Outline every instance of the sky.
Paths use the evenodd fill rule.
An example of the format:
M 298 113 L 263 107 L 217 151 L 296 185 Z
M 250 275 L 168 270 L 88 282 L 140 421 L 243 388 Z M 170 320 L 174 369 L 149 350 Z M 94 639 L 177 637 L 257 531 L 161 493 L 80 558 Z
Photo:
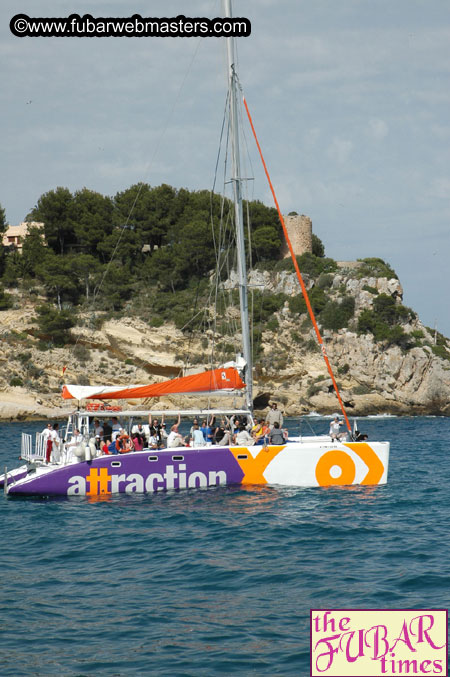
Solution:
M 392 265 L 404 288 L 404 304 L 413 308 L 424 323 L 450 336 L 450 39 L 450 3 L 445 0 L 234 0 L 233 14 L 251 20 L 252 34 L 237 40 L 239 78 L 248 102 L 283 213 L 294 211 L 308 215 L 329 256 L 340 261 L 379 256 Z M 23 220 L 43 193 L 63 185 L 73 191 L 85 187 L 111 196 L 139 181 L 195 190 L 212 188 L 226 93 L 226 51 L 224 38 L 17 38 L 9 31 L 10 18 L 19 13 L 34 17 L 67 17 L 74 12 L 98 17 L 161 16 L 215 17 L 224 15 L 219 0 L 19 0 L 2 0 L 0 7 L 0 202 L 11 225 Z M 246 133 L 248 157 L 243 168 L 249 179 L 249 197 L 273 205 L 249 129 Z

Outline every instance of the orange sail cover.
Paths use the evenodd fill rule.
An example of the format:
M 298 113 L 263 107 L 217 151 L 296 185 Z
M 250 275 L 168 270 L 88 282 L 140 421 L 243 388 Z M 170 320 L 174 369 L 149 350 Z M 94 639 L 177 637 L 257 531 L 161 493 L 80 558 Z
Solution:
M 91 386 L 63 385 L 62 395 L 64 399 L 132 399 L 154 397 L 160 397 L 173 394 L 212 394 L 220 391 L 224 392 L 242 389 L 246 386 L 235 367 L 226 367 L 228 368 L 217 369 L 170 380 L 150 385 L 125 387 L 121 386 Z

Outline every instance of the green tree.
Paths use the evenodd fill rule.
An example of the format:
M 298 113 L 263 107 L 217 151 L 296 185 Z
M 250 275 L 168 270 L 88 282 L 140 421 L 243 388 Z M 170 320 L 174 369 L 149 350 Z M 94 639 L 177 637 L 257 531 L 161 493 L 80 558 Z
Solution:
M 44 232 L 46 241 L 48 245 L 55 253 L 62 254 L 66 253 L 69 245 L 76 243 L 75 231 L 73 197 L 68 188 L 59 187 L 54 190 L 49 191 L 40 197 L 37 204 L 27 217 L 27 221 L 36 221 L 44 223 Z
M 206 191 L 200 191 L 189 194 L 189 200 L 184 200 L 183 210 L 177 221 L 169 230 L 165 239 L 167 244 L 152 253 L 151 258 L 146 260 L 144 275 L 150 279 L 157 280 L 163 289 L 172 291 L 187 288 L 191 279 L 202 277 L 211 270 L 215 268 L 215 242 L 217 247 L 218 225 L 214 212 L 220 206 L 217 200 L 211 200 L 211 194 Z M 214 240 L 211 225 L 211 203 L 213 210 L 213 223 L 216 239 Z
M 87 301 L 89 301 L 93 288 L 100 282 L 102 270 L 102 265 L 93 255 L 81 253 L 82 254 L 72 255 L 66 258 L 66 267 L 77 280 L 80 285 L 84 287 L 85 296 Z
M 0 236 L 7 231 L 8 225 L 6 218 L 6 213 L 4 209 L 0 203 Z M 4 274 L 7 259 L 6 254 L 6 248 L 0 243 L 0 277 Z
M 101 242 L 98 243 L 97 250 L 99 254 L 100 260 L 109 265 L 110 264 L 114 267 L 118 264 L 128 267 L 128 275 L 130 275 L 136 264 L 140 266 L 142 262 L 141 252 L 137 241 L 137 237 L 135 232 L 125 227 L 115 227 L 110 234 L 104 236 Z
M 73 302 L 77 302 L 79 295 L 79 288 L 76 283 L 72 270 L 70 257 L 57 256 L 52 250 L 48 250 L 44 259 L 36 268 L 36 274 L 43 283 L 47 291 L 48 298 L 55 300 L 58 308 L 61 312 L 62 302 L 67 300 Z
M 21 255 L 16 251 L 11 251 L 5 256 L 3 277 L 2 277 L 4 285 L 10 288 L 18 287 L 19 282 L 26 272 L 23 266 L 24 262 Z
M 73 220 L 73 226 L 76 240 L 74 244 L 76 248 L 98 257 L 102 257 L 103 251 L 99 251 L 99 245 L 113 232 L 113 201 L 97 192 L 85 188 L 75 192 L 71 207 L 71 212 Z
M 6 214 L 5 210 L 0 203 L 0 234 L 2 234 L 7 230 L 8 226 L 8 224 L 6 218 Z
M 176 222 L 182 209 L 182 202 L 178 198 L 176 190 L 166 184 L 153 188 L 145 183 L 138 183 L 124 191 L 116 194 L 114 202 L 116 208 L 115 217 L 115 225 L 125 225 L 137 234 L 137 243 L 140 249 L 146 244 L 152 252 L 156 247 L 160 247 L 165 243 L 167 234 Z
M 45 245 L 43 238 L 43 234 L 41 229 L 36 227 L 30 227 L 28 233 L 23 242 L 20 265 L 21 271 L 21 277 L 35 277 L 36 271 L 36 267 L 39 266 L 48 254 L 48 249 Z
M 244 216 L 248 213 L 250 221 L 251 229 L 252 250 L 251 252 L 253 262 L 269 260 L 279 258 L 281 246 L 283 239 L 282 228 L 276 208 L 269 208 L 259 201 L 250 201 L 243 204 Z M 230 203 L 230 208 L 234 210 L 234 206 Z
M 315 234 L 313 232 L 312 237 L 312 254 L 318 257 L 324 257 L 325 255 L 325 249 L 323 243 L 319 237 Z
M 131 279 L 129 267 L 118 261 L 109 267 L 105 276 L 101 278 L 101 287 L 97 287 L 94 292 L 95 298 L 98 300 L 100 309 L 118 311 L 122 309 L 124 304 L 131 296 L 134 289 L 134 281 Z

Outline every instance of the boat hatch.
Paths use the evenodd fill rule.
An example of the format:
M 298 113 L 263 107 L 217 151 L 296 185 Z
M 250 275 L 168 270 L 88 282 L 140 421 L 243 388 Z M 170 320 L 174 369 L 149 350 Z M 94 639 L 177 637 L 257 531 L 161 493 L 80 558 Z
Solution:
M 121 467 L 121 462 L 119 461 L 112 461 L 111 464 L 112 467 Z
M 246 454 L 239 454 L 237 457 L 237 459 L 242 460 L 248 459 L 248 455 Z
M 184 460 L 184 456 L 180 455 L 176 456 L 172 456 L 172 461 L 182 461 Z
M 149 462 L 158 461 L 158 456 L 149 456 L 148 459 Z

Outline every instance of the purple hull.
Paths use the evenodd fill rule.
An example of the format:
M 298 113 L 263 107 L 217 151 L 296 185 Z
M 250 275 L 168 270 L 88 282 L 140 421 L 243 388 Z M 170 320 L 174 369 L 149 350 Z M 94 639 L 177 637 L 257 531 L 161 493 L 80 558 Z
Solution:
M 26 479 L 10 486 L 9 495 L 36 495 L 43 496 L 66 495 L 83 495 L 94 496 L 121 493 L 139 493 L 233 484 L 240 484 L 245 474 L 234 454 L 227 448 L 190 449 L 183 448 L 158 451 L 144 451 L 121 455 L 111 455 L 62 467 L 45 468 L 40 472 L 30 473 Z M 248 455 L 243 454 L 244 461 Z
M 15 482 L 27 476 L 28 470 L 27 466 L 24 466 L 11 471 L 7 472 L 7 485 L 9 486 Z M 5 482 L 5 478 L 4 474 L 0 476 L 0 490 L 4 487 Z

